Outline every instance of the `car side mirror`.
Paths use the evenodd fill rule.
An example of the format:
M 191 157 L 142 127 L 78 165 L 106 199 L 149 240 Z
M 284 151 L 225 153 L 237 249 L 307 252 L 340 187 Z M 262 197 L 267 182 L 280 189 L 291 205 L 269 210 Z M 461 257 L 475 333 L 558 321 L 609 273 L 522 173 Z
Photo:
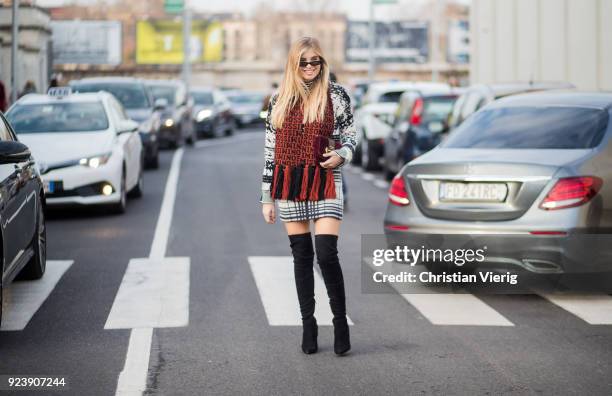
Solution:
M 122 120 L 121 122 L 120 120 L 117 130 L 117 134 L 119 134 L 138 131 L 139 124 L 132 120 Z
M 168 105 L 168 100 L 164 98 L 159 98 L 155 100 L 154 105 L 154 110 L 165 110 L 165 109 Z
M 27 146 L 20 142 L 14 141 L 0 141 L 0 164 L 4 164 L 17 163 L 22 162 L 28 160 L 31 156 L 31 152 Z

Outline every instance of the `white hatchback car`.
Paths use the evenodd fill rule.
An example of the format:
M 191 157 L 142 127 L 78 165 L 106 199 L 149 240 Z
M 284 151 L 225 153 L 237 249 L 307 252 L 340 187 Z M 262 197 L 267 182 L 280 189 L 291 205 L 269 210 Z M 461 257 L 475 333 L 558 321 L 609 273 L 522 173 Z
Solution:
M 128 118 L 122 106 L 115 97 L 106 92 L 72 94 L 69 88 L 57 88 L 47 94 L 32 94 L 24 96 L 9 109 L 7 116 L 14 128 L 20 141 L 27 145 L 38 162 L 45 186 L 47 205 L 108 205 L 117 213 L 125 212 L 128 192 L 139 198 L 143 192 L 143 147 L 138 131 L 138 124 Z

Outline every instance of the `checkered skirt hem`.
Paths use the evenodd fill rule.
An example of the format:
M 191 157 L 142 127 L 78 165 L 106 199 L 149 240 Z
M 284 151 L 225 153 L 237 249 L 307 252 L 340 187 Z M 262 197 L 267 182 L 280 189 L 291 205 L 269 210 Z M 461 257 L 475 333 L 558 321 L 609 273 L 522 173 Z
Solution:
M 330 217 L 342 220 L 343 212 L 343 202 L 342 181 L 341 170 L 337 168 L 333 170 L 336 193 L 336 199 L 327 199 L 316 201 L 304 201 L 282 200 L 275 200 L 278 206 L 279 216 L 280 220 L 284 222 L 301 221 L 312 220 L 324 217 Z

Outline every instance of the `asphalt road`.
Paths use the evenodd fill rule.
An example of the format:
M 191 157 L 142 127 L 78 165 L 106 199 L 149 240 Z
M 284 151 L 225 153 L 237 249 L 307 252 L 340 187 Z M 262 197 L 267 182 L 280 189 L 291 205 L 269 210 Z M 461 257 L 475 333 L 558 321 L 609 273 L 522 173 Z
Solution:
M 159 170 L 145 172 L 145 197 L 129 200 L 127 214 L 119 216 L 91 210 L 52 212 L 48 219 L 49 273 L 59 280 L 34 293 L 34 282 L 16 282 L 5 291 L 5 309 L 19 322 L 16 310 L 39 298 L 41 305 L 28 314 L 22 329 L 0 331 L 0 374 L 67 376 L 71 389 L 45 392 L 60 395 L 114 395 L 122 372 L 127 380 L 141 368 L 147 395 L 283 394 L 351 395 L 406 394 L 469 395 L 612 395 L 612 324 L 590 324 L 578 309 L 565 308 L 537 295 L 483 296 L 459 304 L 457 310 L 469 314 L 476 303 L 484 306 L 507 320 L 505 325 L 466 324 L 442 325 L 431 320 L 431 308 L 396 293 L 366 294 L 361 292 L 360 235 L 382 232 L 382 218 L 386 201 L 386 185 L 378 175 L 361 174 L 355 167 L 345 171 L 349 190 L 349 209 L 345 214 L 339 246 L 346 284 L 353 350 L 347 357 L 334 356 L 332 327 L 323 325 L 319 331 L 319 353 L 305 356 L 299 349 L 301 330 L 297 323 L 288 241 L 281 223 L 269 226 L 262 221 L 259 199 L 260 176 L 263 163 L 263 132 L 245 129 L 235 137 L 204 141 L 194 148 L 186 147 L 177 165 L 178 179 L 169 211 L 167 235 L 159 218 L 174 151 L 162 152 Z M 156 281 L 134 275 L 138 258 L 149 258 Z M 594 302 L 593 308 L 612 319 L 608 300 Z M 325 324 L 326 295 L 317 294 L 317 310 Z M 138 348 L 138 331 L 152 327 L 151 337 Z M 165 292 L 142 299 L 141 285 Z M 160 257 L 153 254 L 160 237 L 167 244 Z M 130 305 L 130 297 L 139 301 L 137 306 Z M 277 263 L 272 272 L 266 263 Z

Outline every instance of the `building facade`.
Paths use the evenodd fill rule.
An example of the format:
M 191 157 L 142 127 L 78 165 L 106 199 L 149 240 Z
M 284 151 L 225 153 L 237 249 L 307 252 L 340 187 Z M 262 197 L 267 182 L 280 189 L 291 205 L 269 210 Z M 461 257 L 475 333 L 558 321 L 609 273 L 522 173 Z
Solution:
M 50 14 L 44 9 L 29 5 L 20 5 L 18 17 L 20 26 L 18 35 L 17 74 L 16 88 L 11 86 L 11 69 L 12 21 L 11 5 L 0 6 L 0 79 L 4 84 L 8 95 L 15 89 L 20 92 L 27 81 L 32 81 L 36 87 L 38 92 L 43 92 L 47 89 L 49 77 L 51 71 L 50 48 L 51 31 L 49 26 L 50 22 Z
M 567 81 L 584 90 L 603 90 L 612 91 L 612 23 L 612 1 L 606 0 L 472 0 L 471 14 L 470 18 L 472 54 L 469 74 L 473 83 L 543 80 L 548 81 Z

